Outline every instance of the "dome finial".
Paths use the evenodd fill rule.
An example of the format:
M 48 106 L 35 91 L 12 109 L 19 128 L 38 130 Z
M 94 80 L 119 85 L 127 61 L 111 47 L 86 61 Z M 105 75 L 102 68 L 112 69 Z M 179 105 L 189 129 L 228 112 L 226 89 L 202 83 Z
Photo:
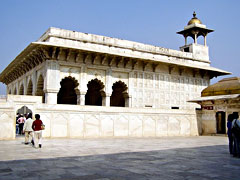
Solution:
M 194 10 L 193 14 L 193 18 L 188 22 L 188 25 L 195 24 L 202 24 L 202 22 L 196 17 L 196 13 Z
M 194 10 L 193 15 L 193 17 L 196 18 L 196 12 Z

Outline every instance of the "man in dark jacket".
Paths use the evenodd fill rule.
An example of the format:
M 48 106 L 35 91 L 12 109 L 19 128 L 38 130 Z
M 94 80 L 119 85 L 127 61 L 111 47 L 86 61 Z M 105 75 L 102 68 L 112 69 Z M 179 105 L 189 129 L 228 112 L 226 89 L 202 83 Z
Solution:
M 232 132 L 234 143 L 233 152 L 233 156 L 235 157 L 239 157 L 240 159 L 240 120 L 238 119 L 239 117 L 238 113 L 234 112 L 236 113 L 233 113 L 233 118 L 234 120 L 232 122 Z

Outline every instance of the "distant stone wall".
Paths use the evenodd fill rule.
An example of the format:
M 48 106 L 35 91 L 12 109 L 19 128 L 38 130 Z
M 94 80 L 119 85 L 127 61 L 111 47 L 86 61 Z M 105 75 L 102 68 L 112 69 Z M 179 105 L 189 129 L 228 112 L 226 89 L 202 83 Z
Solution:
M 24 106 L 26 106 L 34 112 L 35 112 L 35 108 L 37 104 L 41 103 L 42 99 L 40 96 L 30 96 L 12 95 L 8 95 L 5 99 L 1 99 L 0 104 L 0 140 L 4 140 L 15 139 L 16 134 L 16 116 L 17 110 Z
M 53 138 L 59 137 L 82 138 L 112 137 L 151 137 L 174 136 L 198 136 L 198 129 L 195 111 L 175 110 L 166 110 L 162 111 L 158 109 L 134 108 L 104 107 L 79 106 L 65 105 L 43 105 L 36 108 L 36 113 L 40 114 L 43 121 L 47 128 L 43 132 L 43 136 Z
M 198 136 L 198 125 L 195 110 L 185 110 L 173 109 L 168 110 L 149 108 L 139 108 L 117 107 L 92 106 L 70 105 L 53 105 L 41 104 L 41 96 L 30 96 L 8 95 L 7 100 L 0 103 L 0 140 L 15 139 L 16 115 L 17 110 L 24 106 L 26 106 L 32 110 L 33 114 L 40 114 L 42 120 L 46 126 L 46 128 L 43 132 L 43 137 L 54 138 L 62 137 L 65 138 L 94 138 L 117 137 L 152 137 L 175 136 Z
M 4 102 L 0 102 L 0 140 L 7 139 L 14 139 L 15 137 L 15 115 L 13 106 L 12 106 L 8 103 Z

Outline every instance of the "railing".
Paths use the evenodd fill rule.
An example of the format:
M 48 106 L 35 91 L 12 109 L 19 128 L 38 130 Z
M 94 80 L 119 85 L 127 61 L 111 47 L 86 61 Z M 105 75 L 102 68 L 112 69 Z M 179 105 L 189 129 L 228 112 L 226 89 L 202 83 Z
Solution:
M 0 99 L 6 99 L 7 97 L 7 95 L 0 95 Z

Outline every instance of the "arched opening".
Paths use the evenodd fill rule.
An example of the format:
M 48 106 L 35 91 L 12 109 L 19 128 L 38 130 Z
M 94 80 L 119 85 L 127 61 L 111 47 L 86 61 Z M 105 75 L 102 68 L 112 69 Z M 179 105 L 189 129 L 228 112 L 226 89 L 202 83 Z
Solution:
M 12 94 L 11 89 L 10 91 L 9 89 L 8 94 Z
M 28 113 L 32 113 L 32 111 L 26 106 L 22 106 L 21 108 L 17 110 L 16 125 L 16 134 L 22 135 L 23 133 L 23 129 L 25 118 L 26 118 Z
M 33 87 L 32 81 L 30 80 L 28 84 L 27 91 L 27 95 L 32 95 Z
M 23 84 L 21 84 L 19 92 L 19 95 L 24 95 L 24 88 Z
M 36 96 L 42 96 L 42 103 L 45 103 L 45 95 L 43 90 L 44 86 L 44 80 L 41 74 L 38 79 L 37 84 Z
M 96 78 L 97 79 L 94 79 L 88 82 L 87 86 L 88 88 L 87 92 L 85 96 L 85 105 L 91 105 L 102 106 L 102 100 L 105 95 L 105 92 L 103 91 L 104 85 L 101 81 Z
M 14 91 L 14 95 L 18 94 L 17 93 L 17 89 L 15 87 Z
M 33 111 L 26 106 L 22 106 L 21 108 L 17 110 L 17 114 L 20 114 L 25 115 L 29 113 L 33 113 L 31 112 Z
M 113 91 L 111 96 L 110 99 L 110 106 L 126 107 L 125 106 L 125 101 L 127 97 L 128 99 L 128 93 L 126 92 L 128 88 L 127 89 L 127 85 L 124 82 L 120 81 L 116 82 L 115 82 L 112 87 Z
M 198 36 L 197 43 L 203 45 L 204 45 L 204 36 L 202 35 L 200 36 Z
M 77 104 L 77 95 L 75 89 L 79 84 L 75 79 L 69 76 L 69 77 L 64 78 L 60 83 L 61 87 L 59 92 L 58 93 L 57 103 L 60 104 Z

